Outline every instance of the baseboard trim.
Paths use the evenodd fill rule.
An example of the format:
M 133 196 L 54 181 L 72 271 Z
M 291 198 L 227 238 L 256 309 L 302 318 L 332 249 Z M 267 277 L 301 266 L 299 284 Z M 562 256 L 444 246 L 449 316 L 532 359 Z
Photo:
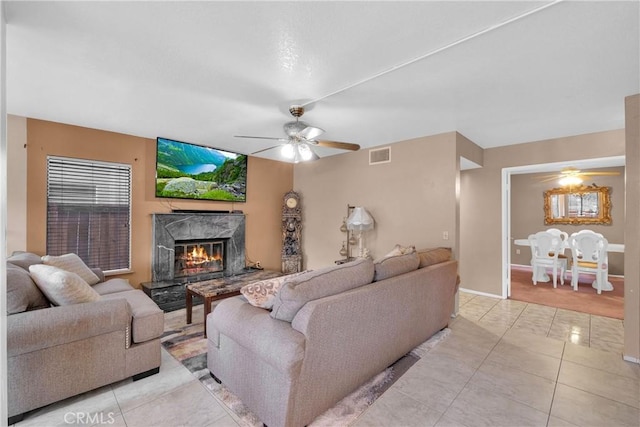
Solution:
M 460 287 L 459 290 L 465 292 L 481 296 L 484 296 L 494 298 L 505 299 L 507 298 L 504 298 L 500 295 L 492 294 L 478 291 L 470 289 Z
M 629 356 L 623 355 L 623 359 L 626 361 L 633 363 L 640 364 L 640 358 L 637 358 Z

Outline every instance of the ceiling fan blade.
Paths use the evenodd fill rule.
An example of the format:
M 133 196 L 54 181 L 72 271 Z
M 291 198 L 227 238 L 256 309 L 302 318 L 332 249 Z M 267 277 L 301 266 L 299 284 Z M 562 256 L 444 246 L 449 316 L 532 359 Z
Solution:
M 285 138 L 271 137 L 254 136 L 238 135 L 234 135 L 234 137 L 241 138 L 261 139 L 271 140 L 275 140 L 283 142 L 288 142 L 289 140 Z
M 530 178 L 537 180 L 541 180 L 555 178 L 561 178 L 562 176 L 561 174 L 556 173 L 554 174 L 544 175 L 538 176 L 534 176 Z
M 539 182 L 548 182 L 550 181 L 559 180 L 561 177 L 557 175 L 553 175 L 555 176 L 544 178 L 539 180 Z
M 307 127 L 301 130 L 297 135 L 301 137 L 308 140 L 312 140 L 319 136 L 326 131 L 323 130 L 323 129 L 311 126 L 307 126 Z
M 283 144 L 279 144 L 261 150 L 255 151 L 257 152 L 252 152 L 251 155 L 253 155 L 266 151 L 276 148 L 282 145 Z
M 324 147 L 335 148 L 344 150 L 355 151 L 359 150 L 360 146 L 357 144 L 325 140 L 317 140 L 313 141 L 309 141 L 316 145 Z

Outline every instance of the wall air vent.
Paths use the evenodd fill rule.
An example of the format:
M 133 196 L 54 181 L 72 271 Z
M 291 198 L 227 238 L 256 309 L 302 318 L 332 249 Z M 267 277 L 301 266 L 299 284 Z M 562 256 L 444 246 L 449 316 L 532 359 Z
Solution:
M 369 164 L 372 165 L 387 163 L 391 163 L 390 154 L 390 147 L 383 147 L 385 148 L 373 149 L 369 151 Z

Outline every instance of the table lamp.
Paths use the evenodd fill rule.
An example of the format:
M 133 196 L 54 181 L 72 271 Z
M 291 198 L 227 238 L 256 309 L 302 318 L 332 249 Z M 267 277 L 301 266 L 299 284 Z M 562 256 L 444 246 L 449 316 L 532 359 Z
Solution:
M 364 207 L 355 207 L 347 219 L 347 229 L 358 231 L 358 257 L 361 258 L 365 257 L 366 250 L 363 246 L 362 232 L 368 230 L 373 229 L 374 225 L 374 220 Z

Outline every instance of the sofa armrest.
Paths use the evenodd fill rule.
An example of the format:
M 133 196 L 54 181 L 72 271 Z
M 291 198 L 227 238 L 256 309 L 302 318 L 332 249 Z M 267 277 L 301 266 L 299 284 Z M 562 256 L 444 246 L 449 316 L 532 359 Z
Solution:
M 220 342 L 219 334 L 226 336 L 247 349 L 251 351 L 268 364 L 282 372 L 289 372 L 298 369 L 304 357 L 305 339 L 303 335 L 292 328 L 290 323 L 272 318 L 267 310 L 250 305 L 241 297 L 227 298 L 220 302 L 208 317 L 207 322 L 208 339 L 216 344 L 216 348 L 224 344 Z
M 35 310 L 16 314 L 7 317 L 7 352 L 9 357 L 31 352 L 54 346 L 60 345 L 119 330 L 125 331 L 128 338 L 131 321 L 131 312 L 126 299 L 115 299 Z M 122 342 L 123 347 L 128 343 Z

